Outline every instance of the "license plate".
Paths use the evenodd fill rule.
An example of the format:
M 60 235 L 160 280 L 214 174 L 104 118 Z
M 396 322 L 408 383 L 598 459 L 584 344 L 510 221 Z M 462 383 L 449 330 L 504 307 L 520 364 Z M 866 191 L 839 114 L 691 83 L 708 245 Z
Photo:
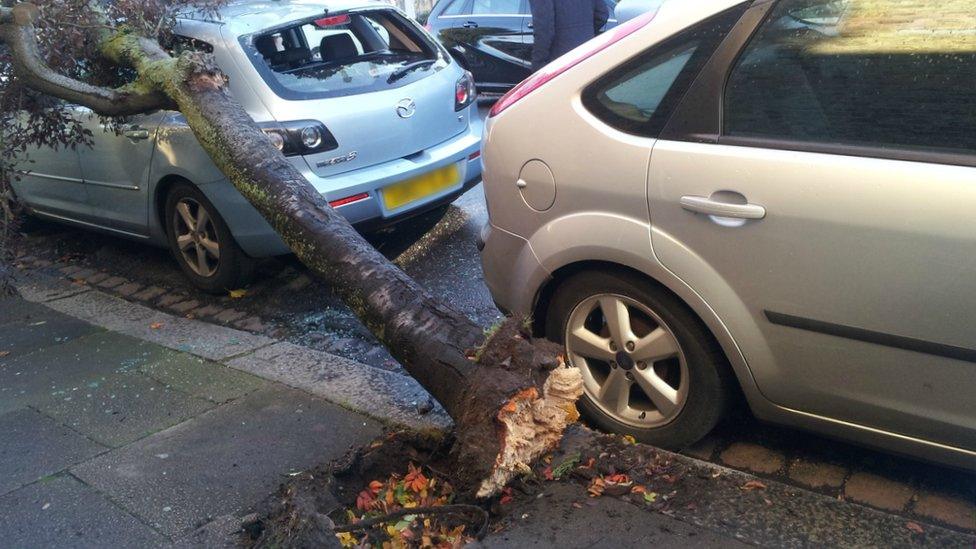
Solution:
M 382 191 L 383 201 L 387 210 L 394 210 L 401 207 L 449 188 L 457 184 L 461 178 L 457 164 L 453 164 L 386 187 Z

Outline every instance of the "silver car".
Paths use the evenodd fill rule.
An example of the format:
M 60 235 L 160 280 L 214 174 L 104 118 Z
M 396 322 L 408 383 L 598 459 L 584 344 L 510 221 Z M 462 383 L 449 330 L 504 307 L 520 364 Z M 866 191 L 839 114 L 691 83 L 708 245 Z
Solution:
M 570 362 L 584 371 L 584 410 L 596 425 L 665 446 L 682 447 L 705 435 L 741 393 L 757 417 L 957 466 L 976 468 L 976 138 L 976 40 L 972 1 L 935 3 L 924 0 L 705 0 L 663 3 L 658 12 L 639 16 L 552 63 L 495 104 L 486 126 L 484 178 L 491 223 L 482 234 L 485 281 L 501 308 L 534 317 L 538 331 L 564 344 Z
M 353 223 L 365 229 L 391 223 L 450 201 L 479 181 L 482 122 L 477 111 L 473 79 L 419 26 L 392 7 L 363 0 L 312 2 L 282 0 L 277 2 L 237 1 L 221 9 L 217 19 L 191 14 L 179 20 L 172 50 L 202 49 L 213 53 L 221 69 L 229 76 L 230 91 L 313 186 Z M 278 235 L 214 166 L 177 112 L 159 112 L 131 118 L 119 134 L 100 125 L 100 119 L 79 106 L 73 114 L 92 134 L 94 145 L 70 150 L 35 149 L 28 152 L 27 175 L 14 185 L 16 193 L 36 215 L 170 247 L 186 275 L 201 288 L 217 292 L 242 285 L 255 258 L 288 253 Z

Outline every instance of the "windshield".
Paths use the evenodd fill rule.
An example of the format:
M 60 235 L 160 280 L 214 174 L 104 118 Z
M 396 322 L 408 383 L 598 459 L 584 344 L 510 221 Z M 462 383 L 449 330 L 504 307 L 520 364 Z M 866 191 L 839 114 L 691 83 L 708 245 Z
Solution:
M 397 87 L 421 78 L 447 64 L 446 56 L 416 27 L 392 10 L 381 9 L 325 15 L 314 19 L 299 21 L 258 33 L 241 37 L 241 42 L 261 75 L 277 94 L 287 99 L 307 99 L 355 94 Z

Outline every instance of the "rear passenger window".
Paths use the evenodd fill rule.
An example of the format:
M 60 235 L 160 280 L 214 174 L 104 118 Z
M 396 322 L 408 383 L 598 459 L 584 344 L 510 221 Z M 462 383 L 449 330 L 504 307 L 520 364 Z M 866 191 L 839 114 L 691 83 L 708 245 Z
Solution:
M 619 66 L 583 91 L 583 104 L 596 116 L 606 123 L 622 131 L 655 138 L 666 123 L 673 109 L 712 53 L 741 15 L 743 8 L 737 7 L 714 17 L 671 38 Z
M 452 0 L 442 13 L 442 16 L 446 16 L 457 15 L 461 14 L 465 5 L 467 0 Z
M 520 14 L 520 8 L 521 0 L 474 0 L 472 7 L 472 14 L 476 15 L 509 14 Z
M 381 91 L 419 80 L 442 68 L 447 63 L 434 43 L 396 12 L 388 9 L 355 11 L 295 22 L 266 32 L 242 36 L 240 41 L 260 74 L 278 95 L 287 99 L 309 99 Z
M 976 153 L 976 0 L 781 0 L 745 50 L 730 77 L 725 96 L 724 133 L 733 136 L 945 152 Z

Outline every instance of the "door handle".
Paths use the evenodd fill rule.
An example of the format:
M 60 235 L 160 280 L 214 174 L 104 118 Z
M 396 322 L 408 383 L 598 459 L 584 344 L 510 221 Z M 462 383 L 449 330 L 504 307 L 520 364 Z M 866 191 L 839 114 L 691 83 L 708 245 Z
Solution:
M 697 213 L 720 217 L 746 219 L 754 220 L 763 219 L 766 214 L 766 209 L 762 206 L 748 203 L 742 204 L 738 204 L 718 201 L 706 197 L 689 195 L 680 197 L 680 205 L 686 210 Z
M 528 23 L 527 26 L 528 29 L 534 29 L 534 24 L 532 23 Z
M 129 139 L 136 140 L 142 140 L 147 139 L 151 136 L 149 130 L 141 128 L 137 126 L 129 126 L 123 130 L 123 136 Z
M 478 28 L 479 26 L 477 22 L 471 21 L 467 21 L 461 26 L 464 28 Z

